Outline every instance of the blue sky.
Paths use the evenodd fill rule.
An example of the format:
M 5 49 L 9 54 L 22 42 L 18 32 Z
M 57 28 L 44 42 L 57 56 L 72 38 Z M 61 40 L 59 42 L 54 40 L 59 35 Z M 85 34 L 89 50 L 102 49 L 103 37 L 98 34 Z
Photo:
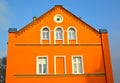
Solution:
M 96 29 L 105 28 L 108 30 L 109 34 L 109 39 L 111 51 L 111 56 L 112 60 L 113 68 L 115 83 L 119 83 L 120 81 L 119 76 L 120 78 L 120 64 L 119 66 L 120 60 L 120 31 L 120 0 L 0 0 L 0 57 L 6 56 L 7 44 L 8 28 L 14 27 L 18 29 L 18 30 L 20 29 L 27 24 L 32 21 L 32 17 L 35 16 L 39 17 L 39 16 L 43 14 L 55 5 L 59 4 L 64 6 L 64 7 L 75 15 L 79 17 L 90 25 L 94 27 Z

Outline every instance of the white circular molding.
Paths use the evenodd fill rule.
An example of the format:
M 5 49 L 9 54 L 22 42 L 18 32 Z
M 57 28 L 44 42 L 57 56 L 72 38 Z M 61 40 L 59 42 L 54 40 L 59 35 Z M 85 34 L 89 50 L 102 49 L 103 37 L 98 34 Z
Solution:
M 54 21 L 57 23 L 61 23 L 63 20 L 63 19 L 62 15 L 58 14 L 57 13 L 54 17 Z

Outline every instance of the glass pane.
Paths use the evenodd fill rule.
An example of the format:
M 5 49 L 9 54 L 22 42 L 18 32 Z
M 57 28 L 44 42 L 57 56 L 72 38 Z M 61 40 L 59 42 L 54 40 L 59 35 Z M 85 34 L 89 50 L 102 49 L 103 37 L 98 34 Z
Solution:
M 56 32 L 56 39 L 62 39 L 63 38 L 62 33 L 63 32 Z
M 42 32 L 43 34 L 43 39 L 49 39 L 49 29 L 48 28 L 44 28 Z
M 71 37 L 73 38 L 70 38 L 74 40 L 75 38 L 75 32 L 72 32 L 72 36 Z
M 58 32 L 56 32 L 56 39 L 58 39 L 59 35 L 58 37 Z
M 45 39 L 45 32 L 43 32 L 43 39 Z
M 49 39 L 49 32 L 43 32 L 43 39 Z
M 69 31 L 69 40 L 75 40 L 76 38 L 75 32 L 74 28 L 70 28 Z
M 78 73 L 82 73 L 82 64 L 80 63 L 78 63 Z
M 39 72 L 40 74 L 47 73 L 47 58 L 45 57 L 38 57 L 38 62 L 39 66 L 38 64 L 39 68 Z
M 73 62 L 76 62 L 76 57 L 74 57 L 73 60 Z
M 47 58 L 45 57 L 39 57 L 38 59 L 38 63 L 41 64 L 46 64 L 47 62 Z
M 74 68 L 74 73 L 77 73 L 77 67 L 76 63 L 73 64 Z
M 79 62 L 81 62 L 81 57 L 77 57 L 77 62 L 81 63 Z
M 46 32 L 46 39 L 49 39 L 49 32 Z
M 80 65 L 80 63 L 76 64 L 78 65 L 78 73 L 82 73 L 79 71 L 81 70 Z
M 57 28 L 56 31 L 56 39 L 63 39 L 62 30 L 61 28 Z
M 49 31 L 49 29 L 48 28 L 44 28 L 43 31 Z
M 40 64 L 45 64 L 46 63 L 45 59 L 41 58 L 39 61 Z
M 63 38 L 62 33 L 61 31 L 59 34 L 60 38 L 58 39 L 62 39 Z
M 47 71 L 47 64 L 43 64 L 43 73 L 45 73 L 46 75 Z
M 39 64 L 39 73 L 42 73 L 42 64 Z
M 60 39 L 60 32 L 58 32 L 58 39 Z
M 63 30 L 60 28 L 58 28 L 55 30 L 61 32 Z
M 74 73 L 83 73 L 82 66 L 82 61 L 81 57 L 73 57 L 73 61 Z
M 71 32 L 69 32 L 69 40 L 71 40 Z

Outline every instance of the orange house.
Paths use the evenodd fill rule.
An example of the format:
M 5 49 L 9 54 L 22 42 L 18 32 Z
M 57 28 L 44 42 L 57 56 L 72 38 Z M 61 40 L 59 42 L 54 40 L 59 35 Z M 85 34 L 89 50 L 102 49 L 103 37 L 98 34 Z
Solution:
M 77 17 L 60 5 L 56 5 L 51 9 L 47 12 L 38 18 L 34 17 L 32 22 L 27 25 L 21 29 L 17 31 L 17 29 L 15 28 L 9 28 L 8 32 L 8 43 L 7 60 L 6 79 L 6 83 L 79 83 L 113 83 L 112 67 L 111 64 L 109 47 L 108 38 L 108 34 L 106 29 L 100 29 L 99 31 L 95 29 Z

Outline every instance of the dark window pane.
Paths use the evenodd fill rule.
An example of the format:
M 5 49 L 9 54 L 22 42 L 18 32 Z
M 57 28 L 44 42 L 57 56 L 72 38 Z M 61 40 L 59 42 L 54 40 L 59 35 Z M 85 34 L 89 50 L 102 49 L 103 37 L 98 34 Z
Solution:
M 63 39 L 62 30 L 61 28 L 57 28 L 56 31 L 56 39 Z
M 74 68 L 74 73 L 77 73 L 77 64 L 75 63 L 73 64 Z
M 39 64 L 39 73 L 42 73 L 42 64 Z
M 47 65 L 45 64 L 43 64 L 43 73 L 47 73 Z

